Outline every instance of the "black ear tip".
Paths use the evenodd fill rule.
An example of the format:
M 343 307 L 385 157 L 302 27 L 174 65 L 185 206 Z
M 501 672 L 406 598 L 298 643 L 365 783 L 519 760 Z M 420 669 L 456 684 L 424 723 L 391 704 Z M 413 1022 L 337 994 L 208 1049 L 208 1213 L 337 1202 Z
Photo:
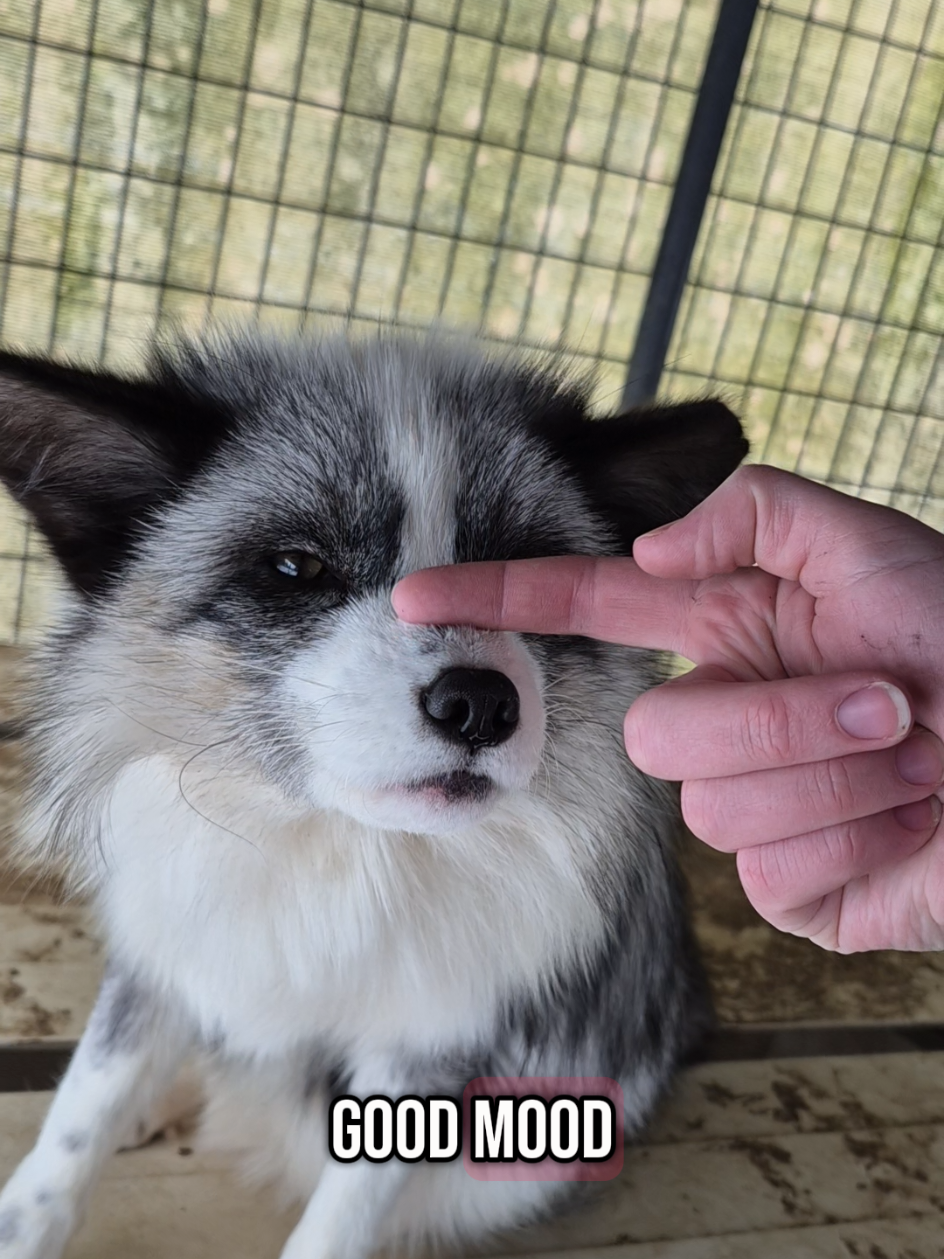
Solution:
M 743 437 L 743 427 L 740 419 L 724 399 L 716 397 L 710 397 L 694 405 L 700 406 L 707 420 L 726 432 Z
M 677 403 L 653 403 L 647 407 L 629 409 L 616 418 L 625 426 L 627 432 L 636 434 L 638 439 L 651 441 L 658 445 L 669 443 L 679 451 L 710 450 L 743 460 L 749 450 L 749 445 L 739 418 L 722 397 L 704 397 Z
M 616 418 L 633 419 L 639 422 L 660 419 L 701 419 L 702 423 L 726 426 L 733 426 L 740 430 L 741 426 L 739 418 L 723 397 L 709 396 L 691 398 L 679 402 L 669 401 L 660 402 L 654 401 L 638 406 L 634 406 L 619 412 Z
M 121 377 L 40 358 L 0 352 L 0 480 L 32 515 L 74 586 L 87 595 L 106 587 L 130 556 L 148 519 L 195 473 L 224 436 L 229 417 L 220 409 L 192 402 L 158 382 Z
M 726 443 L 731 449 L 732 456 L 736 454 L 739 463 L 750 453 L 750 443 L 744 431 L 743 425 L 738 415 L 721 399 L 715 398 L 706 400 L 712 414 L 712 423 L 715 427 L 719 443 Z
M 726 464 L 729 472 L 733 472 L 750 452 L 750 446 L 740 419 L 722 398 L 707 398 L 692 405 L 692 431 L 698 435 L 701 446 L 709 445 L 715 456 Z
M 742 459 L 749 452 L 750 444 L 744 432 L 743 424 L 737 414 L 721 399 L 714 398 L 705 400 L 704 407 L 706 422 L 711 426 L 718 441 L 733 444 L 742 452 Z

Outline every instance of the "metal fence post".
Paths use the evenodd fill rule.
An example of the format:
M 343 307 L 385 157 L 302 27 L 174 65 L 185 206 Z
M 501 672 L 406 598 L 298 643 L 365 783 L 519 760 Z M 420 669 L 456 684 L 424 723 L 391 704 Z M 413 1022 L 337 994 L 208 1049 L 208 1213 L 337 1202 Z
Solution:
M 694 110 L 667 219 L 646 299 L 621 404 L 623 410 L 646 403 L 656 395 L 691 260 L 759 0 L 722 0 Z

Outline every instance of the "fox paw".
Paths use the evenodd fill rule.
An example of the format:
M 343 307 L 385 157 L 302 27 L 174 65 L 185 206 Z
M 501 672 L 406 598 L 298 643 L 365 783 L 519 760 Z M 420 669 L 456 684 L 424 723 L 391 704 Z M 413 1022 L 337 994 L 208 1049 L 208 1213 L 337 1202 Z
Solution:
M 60 1259 L 75 1225 L 74 1214 L 53 1191 L 39 1189 L 28 1193 L 5 1191 L 0 1198 L 0 1259 Z

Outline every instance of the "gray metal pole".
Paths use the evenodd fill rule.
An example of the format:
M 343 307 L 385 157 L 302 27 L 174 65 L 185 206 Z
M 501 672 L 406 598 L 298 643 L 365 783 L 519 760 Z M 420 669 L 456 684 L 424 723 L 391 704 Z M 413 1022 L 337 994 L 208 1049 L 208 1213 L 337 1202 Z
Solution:
M 621 403 L 622 410 L 651 401 L 656 395 L 730 111 L 759 0 L 722 0 L 654 270 L 651 279 Z

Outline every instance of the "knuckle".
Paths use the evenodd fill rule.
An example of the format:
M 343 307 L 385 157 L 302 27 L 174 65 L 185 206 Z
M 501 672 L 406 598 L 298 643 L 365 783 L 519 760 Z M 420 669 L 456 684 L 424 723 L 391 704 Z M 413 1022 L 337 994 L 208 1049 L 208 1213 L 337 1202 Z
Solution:
M 765 465 L 750 465 L 743 468 L 742 492 L 754 499 L 758 541 L 776 553 L 786 544 L 793 527 L 795 512 L 793 497 L 789 492 L 784 492 L 786 484 L 792 479 L 788 472 Z
M 837 758 L 815 763 L 807 777 L 811 805 L 821 811 L 826 811 L 838 819 L 844 819 L 854 814 L 856 807 L 856 787 L 845 759 Z
M 840 923 L 838 917 L 842 896 L 841 889 L 819 898 L 785 916 L 781 929 L 799 937 L 810 940 L 824 950 L 836 952 L 844 952 L 839 946 L 839 935 Z
M 834 869 L 842 874 L 842 877 L 856 872 L 863 846 L 862 828 L 858 822 L 850 821 L 831 826 L 821 833 L 820 856 L 820 864 L 825 868 Z
M 745 712 L 742 733 L 745 753 L 755 760 L 765 764 L 773 763 L 784 765 L 795 763 L 797 751 L 794 724 L 789 706 L 779 694 L 767 692 L 752 700 Z
M 736 478 L 745 486 L 753 489 L 766 490 L 781 486 L 790 475 L 786 472 L 771 465 L 762 464 L 744 464 L 738 468 L 732 478 Z
M 789 839 L 739 851 L 737 858 L 738 874 L 746 897 L 759 914 L 779 930 L 803 937 L 815 936 L 822 929 L 824 908 L 829 900 L 829 895 L 808 897 L 798 879 L 798 855 Z
M 702 780 L 683 781 L 681 792 L 681 806 L 684 821 L 690 830 L 700 839 L 716 847 L 725 847 L 724 841 L 731 827 L 723 799 L 723 793 L 717 780 Z
M 764 465 L 742 464 L 730 475 L 729 484 L 748 488 L 762 483 L 763 475 L 767 470 Z
M 635 765 L 646 773 L 658 774 L 664 759 L 660 754 L 662 742 L 661 723 L 653 716 L 653 706 L 658 707 L 658 701 L 652 698 L 652 692 L 648 692 L 635 700 L 626 715 L 624 722 L 624 741 L 628 755 Z
M 579 632 L 585 627 L 592 623 L 599 566 L 594 559 L 577 565 L 571 582 L 567 610 L 567 623 L 574 632 Z
M 737 856 L 738 874 L 746 896 L 758 913 L 777 929 L 799 937 L 811 939 L 825 949 L 836 950 L 838 946 L 839 908 L 842 897 L 841 888 L 824 894 L 807 894 L 797 881 L 799 855 L 791 841 L 778 842 L 740 851 Z
M 779 468 L 770 467 L 769 463 L 744 463 L 735 474 L 744 485 L 766 488 L 780 478 Z
M 508 619 L 511 607 L 512 597 L 510 574 L 508 566 L 503 564 L 499 572 L 499 585 L 496 598 L 497 616 L 500 623 L 504 623 Z
M 748 494 L 755 498 L 768 495 L 775 489 L 783 474 L 779 470 L 768 465 L 758 464 L 745 464 L 736 469 L 729 479 L 729 484 L 742 494 Z
M 785 876 L 783 857 L 783 844 L 771 843 L 745 849 L 738 853 L 738 871 L 743 888 L 752 905 L 760 911 L 781 908 Z

